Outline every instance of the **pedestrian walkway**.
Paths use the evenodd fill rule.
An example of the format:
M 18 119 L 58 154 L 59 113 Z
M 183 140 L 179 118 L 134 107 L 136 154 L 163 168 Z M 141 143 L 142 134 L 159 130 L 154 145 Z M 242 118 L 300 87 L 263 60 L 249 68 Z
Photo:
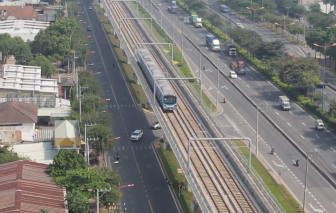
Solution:
M 132 108 L 137 107 L 133 104 L 116 104 L 112 105 L 106 105 L 107 108 Z
M 132 150 L 136 151 L 139 150 L 137 151 L 146 150 L 152 150 L 152 146 L 150 145 L 126 145 L 124 146 L 113 146 L 112 149 L 114 151 L 132 151 Z M 134 143 L 136 143 L 135 141 Z

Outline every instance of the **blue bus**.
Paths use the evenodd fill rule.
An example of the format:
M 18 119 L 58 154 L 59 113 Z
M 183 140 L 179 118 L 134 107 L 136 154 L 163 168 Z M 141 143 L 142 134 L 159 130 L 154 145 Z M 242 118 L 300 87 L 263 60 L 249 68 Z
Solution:
M 220 11 L 224 13 L 229 13 L 230 12 L 230 8 L 228 6 L 224 5 L 220 5 Z

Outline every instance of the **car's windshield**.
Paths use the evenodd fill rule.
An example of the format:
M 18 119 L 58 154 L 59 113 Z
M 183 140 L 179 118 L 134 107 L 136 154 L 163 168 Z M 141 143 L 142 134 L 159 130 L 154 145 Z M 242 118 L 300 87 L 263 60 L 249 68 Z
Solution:
M 138 133 L 134 133 L 131 135 L 136 136 L 138 135 Z

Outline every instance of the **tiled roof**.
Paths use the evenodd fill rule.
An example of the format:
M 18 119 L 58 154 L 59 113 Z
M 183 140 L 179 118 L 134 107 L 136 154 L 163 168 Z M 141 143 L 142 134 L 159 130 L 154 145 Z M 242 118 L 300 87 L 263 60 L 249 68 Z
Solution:
M 34 104 L 21 102 L 13 101 L 8 101 L 10 102 L 5 102 L 0 104 L 0 123 L 3 124 L 7 124 L 26 123 L 36 123 L 37 119 L 38 105 Z
M 57 187 L 57 185 L 51 181 L 50 177 L 45 172 L 47 165 L 33 162 L 21 161 L 9 162 L 11 163 L 0 164 L 0 213 L 39 212 L 43 208 L 47 209 L 49 213 L 66 213 L 67 211 L 65 207 L 64 196 L 64 192 L 62 188 Z
M 0 19 L 6 19 L 10 16 L 13 16 L 17 18 L 15 19 L 21 19 L 28 20 L 26 19 L 32 20 L 36 18 L 37 16 L 37 12 L 35 11 L 33 6 L 0 6 Z M 4 12 L 1 12 L 2 11 Z

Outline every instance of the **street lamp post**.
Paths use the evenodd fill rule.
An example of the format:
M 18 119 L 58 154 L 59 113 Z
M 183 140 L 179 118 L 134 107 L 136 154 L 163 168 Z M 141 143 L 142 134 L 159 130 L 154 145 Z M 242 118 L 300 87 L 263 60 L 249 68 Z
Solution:
M 110 192 L 111 190 L 111 188 L 107 188 L 103 189 L 97 189 L 96 188 L 97 194 L 96 200 L 97 198 L 96 203 L 96 205 L 97 213 L 99 213 L 99 198 L 103 196 L 106 192 Z M 99 193 L 103 193 L 100 197 L 99 195 L 101 194 Z
M 84 153 L 85 157 L 85 159 L 89 164 L 89 157 L 87 156 L 89 152 L 88 144 L 86 134 L 87 133 L 86 128 L 89 127 L 96 125 L 94 124 L 90 123 L 92 124 L 85 124 L 84 127 L 85 127 L 84 130 L 84 134 L 85 150 L 85 155 Z
M 246 7 L 247 10 L 249 10 L 253 11 L 254 17 L 254 40 L 255 38 L 255 13 L 259 10 L 265 9 L 263 8 L 265 7 L 255 8 Z
M 322 87 L 322 111 L 324 111 L 324 94 L 325 80 L 326 64 L 326 50 L 330 47 L 336 46 L 336 43 L 334 43 L 330 45 L 320 45 L 316 43 L 312 44 L 317 47 L 320 47 L 324 49 L 324 66 L 323 75 L 322 84 L 323 82 Z
M 79 91 L 80 89 L 79 98 L 79 115 L 80 117 L 79 118 L 81 123 L 82 106 L 81 103 L 82 91 L 83 88 L 83 91 L 89 87 L 81 87 L 79 84 Z
M 131 183 L 133 184 L 129 184 L 120 186 L 120 182 L 119 184 L 118 191 L 118 200 L 116 206 L 115 205 L 116 209 L 115 207 L 116 212 L 120 212 L 124 210 L 119 209 L 119 204 L 120 200 L 119 202 L 120 198 L 120 190 L 123 188 L 133 187 L 135 184 Z
M 310 159 L 309 157 L 311 156 L 313 157 L 317 157 L 319 152 L 319 151 L 315 149 L 316 150 L 308 150 L 306 156 L 307 156 L 306 161 L 306 166 L 305 179 L 304 190 L 303 207 L 303 212 L 305 212 L 306 197 L 307 187 L 307 181 L 308 171 L 308 167 Z
M 294 22 L 287 24 L 282 24 L 275 22 L 274 24 L 277 26 L 283 27 L 282 33 L 283 35 L 283 32 L 285 29 L 287 27 L 296 23 Z
M 256 156 L 258 156 L 259 141 L 259 115 L 261 111 L 260 105 L 262 107 L 266 106 L 263 104 L 265 103 L 261 103 L 257 104 L 257 111 L 256 126 Z
M 285 7 L 287 10 L 287 18 L 289 18 L 289 9 L 292 7 Z

